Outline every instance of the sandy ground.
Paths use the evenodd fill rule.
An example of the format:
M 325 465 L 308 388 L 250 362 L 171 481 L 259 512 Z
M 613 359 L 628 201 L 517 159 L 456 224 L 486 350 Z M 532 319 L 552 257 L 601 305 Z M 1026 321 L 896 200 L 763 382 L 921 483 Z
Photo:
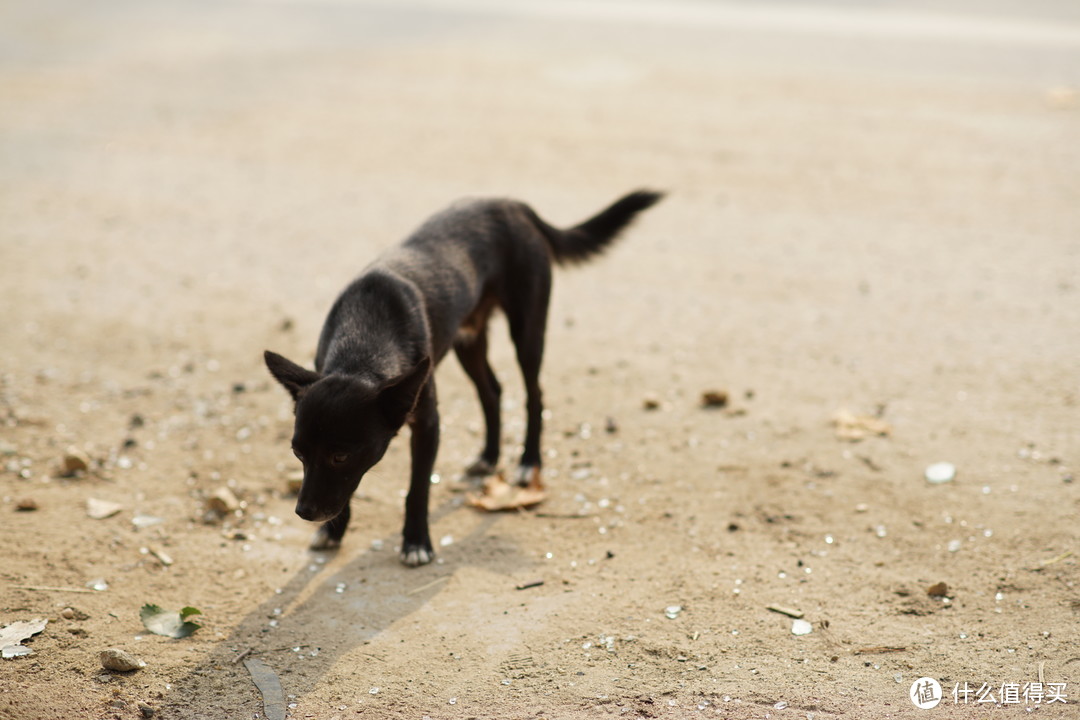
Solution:
M 1080 484 L 1073 479 L 1079 451 L 1080 15 L 1069 3 L 768 4 L 235 2 L 72 2 L 0 3 L 0 624 L 47 618 L 29 656 L 0 660 L 0 718 L 140 718 L 139 702 L 163 718 L 267 718 L 244 660 L 258 659 L 280 679 L 289 718 L 895 718 L 1080 717 Z M 571 224 L 639 185 L 670 191 L 607 258 L 557 276 L 545 369 L 548 501 L 532 512 L 488 516 L 464 505 L 454 480 L 479 447 L 480 416 L 470 386 L 452 360 L 439 369 L 444 431 L 433 504 L 438 563 L 410 571 L 396 560 L 408 445 L 400 440 L 358 491 L 346 546 L 333 555 L 305 550 L 314 528 L 292 514 L 291 406 L 260 364 L 264 347 L 310 363 L 322 318 L 339 289 L 376 253 L 455 198 L 482 193 L 522 197 L 553 223 Z M 492 352 L 506 389 L 506 458 L 522 439 L 522 392 L 502 322 Z M 181 641 L 149 634 L 138 619 L 143 603 L 201 609 L 203 628 Z M 843 441 L 830 421 L 839 409 L 885 421 L 891 434 Z M 103 671 L 97 654 L 113 646 L 148 663 L 132 674 Z M 922 676 L 940 681 L 944 702 L 923 712 L 907 696 Z M 222 520 L 204 517 L 208 495 L 230 487 L 242 505 Z M 88 457 L 89 470 L 63 479 L 57 466 L 70 447 Z M 928 485 L 923 469 L 941 460 L 958 468 L 952 483 Z M 798 637 L 772 604 L 802 611 L 813 632 Z M 107 520 L 87 517 L 88 498 L 120 504 Z M 727 391 L 727 408 L 701 408 L 706 390 Z M 926 594 L 944 581 L 947 598 Z

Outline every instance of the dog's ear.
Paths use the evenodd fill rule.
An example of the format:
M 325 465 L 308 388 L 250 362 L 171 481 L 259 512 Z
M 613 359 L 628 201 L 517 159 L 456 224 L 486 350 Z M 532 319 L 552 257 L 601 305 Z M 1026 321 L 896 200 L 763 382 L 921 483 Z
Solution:
M 302 367 L 280 355 L 268 350 L 263 353 L 266 364 L 271 374 L 282 384 L 292 397 L 294 401 L 298 399 L 302 391 L 322 377 L 319 373 Z
M 420 392 L 430 375 L 432 367 L 432 363 L 430 357 L 425 357 L 419 364 L 403 375 L 391 381 L 379 392 L 378 401 L 383 412 L 395 427 L 403 425 L 416 407 Z

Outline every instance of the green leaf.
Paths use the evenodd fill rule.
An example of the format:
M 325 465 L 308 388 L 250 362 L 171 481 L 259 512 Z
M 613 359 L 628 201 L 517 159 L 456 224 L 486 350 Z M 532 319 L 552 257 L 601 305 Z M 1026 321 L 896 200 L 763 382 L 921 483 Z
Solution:
M 179 615 L 182 620 L 187 620 L 188 617 L 195 615 L 202 615 L 201 611 L 193 607 L 187 606 L 180 610 Z
M 152 633 L 175 638 L 181 638 L 189 636 L 202 626 L 197 623 L 188 621 L 185 618 L 202 613 L 198 609 L 191 607 L 185 607 L 180 612 L 165 610 L 155 604 L 145 604 L 140 611 L 140 617 L 145 627 Z

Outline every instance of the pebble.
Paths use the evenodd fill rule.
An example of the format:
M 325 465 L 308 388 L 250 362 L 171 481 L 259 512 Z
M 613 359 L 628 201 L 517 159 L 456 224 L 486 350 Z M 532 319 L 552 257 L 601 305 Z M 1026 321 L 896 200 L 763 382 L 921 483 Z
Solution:
M 928 482 L 932 484 L 943 484 L 952 481 L 955 477 L 956 473 L 956 469 L 953 464 L 946 462 L 940 462 L 928 466 L 925 471 L 925 477 Z
M 38 504 L 33 498 L 22 498 L 17 500 L 15 506 L 15 510 L 19 512 L 31 512 L 40 509 Z
M 154 708 L 145 702 L 140 701 L 137 703 L 137 707 L 141 715 L 145 718 L 152 718 L 155 712 Z
M 145 662 L 126 652 L 117 648 L 110 648 L 101 652 L 99 656 L 102 667 L 108 670 L 123 672 L 138 670 L 146 666 Z
M 64 455 L 61 460 L 59 472 L 62 477 L 73 477 L 78 473 L 87 471 L 89 467 L 89 459 L 83 452 L 75 448 L 70 448 Z
M 811 623 L 802 619 L 797 619 L 793 621 L 791 630 L 792 634 L 801 636 L 809 634 L 812 632 L 813 628 Z
M 707 390 L 702 393 L 701 400 L 702 406 L 706 408 L 723 408 L 728 404 L 729 396 L 727 392 L 723 390 Z
M 644 397 L 642 401 L 643 409 L 650 411 L 656 410 L 661 407 L 661 402 L 659 397 L 654 394 L 649 394 Z
M 62 610 L 60 614 L 65 619 L 74 619 L 76 616 L 75 612 L 73 608 L 67 607 Z
M 944 582 L 938 582 L 928 588 L 926 592 L 930 597 L 944 597 L 948 596 L 948 585 Z
M 93 498 L 88 498 L 86 502 L 87 515 L 93 519 L 105 519 L 117 514 L 124 508 L 121 504 L 109 501 Z
M 223 517 L 234 512 L 240 508 L 240 502 L 232 490 L 227 487 L 223 486 L 214 491 L 211 495 L 206 498 L 205 505 L 206 510 Z

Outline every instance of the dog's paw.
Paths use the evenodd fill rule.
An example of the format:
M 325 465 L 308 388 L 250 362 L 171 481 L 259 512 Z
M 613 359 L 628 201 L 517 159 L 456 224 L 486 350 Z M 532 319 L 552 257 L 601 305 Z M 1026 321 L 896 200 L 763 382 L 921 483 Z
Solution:
M 314 550 L 335 550 L 341 547 L 341 539 L 332 537 L 325 526 L 319 529 L 313 537 L 309 545 L 309 549 Z
M 520 465 L 515 472 L 513 480 L 515 484 L 521 487 L 528 487 L 539 482 L 541 470 L 539 466 L 531 465 Z
M 434 558 L 434 553 L 431 548 L 420 545 L 407 545 L 403 547 L 400 555 L 400 559 L 403 564 L 409 567 L 418 567 L 430 563 Z
M 480 457 L 466 467 L 464 473 L 467 478 L 483 478 L 494 474 L 496 470 L 495 465 Z

